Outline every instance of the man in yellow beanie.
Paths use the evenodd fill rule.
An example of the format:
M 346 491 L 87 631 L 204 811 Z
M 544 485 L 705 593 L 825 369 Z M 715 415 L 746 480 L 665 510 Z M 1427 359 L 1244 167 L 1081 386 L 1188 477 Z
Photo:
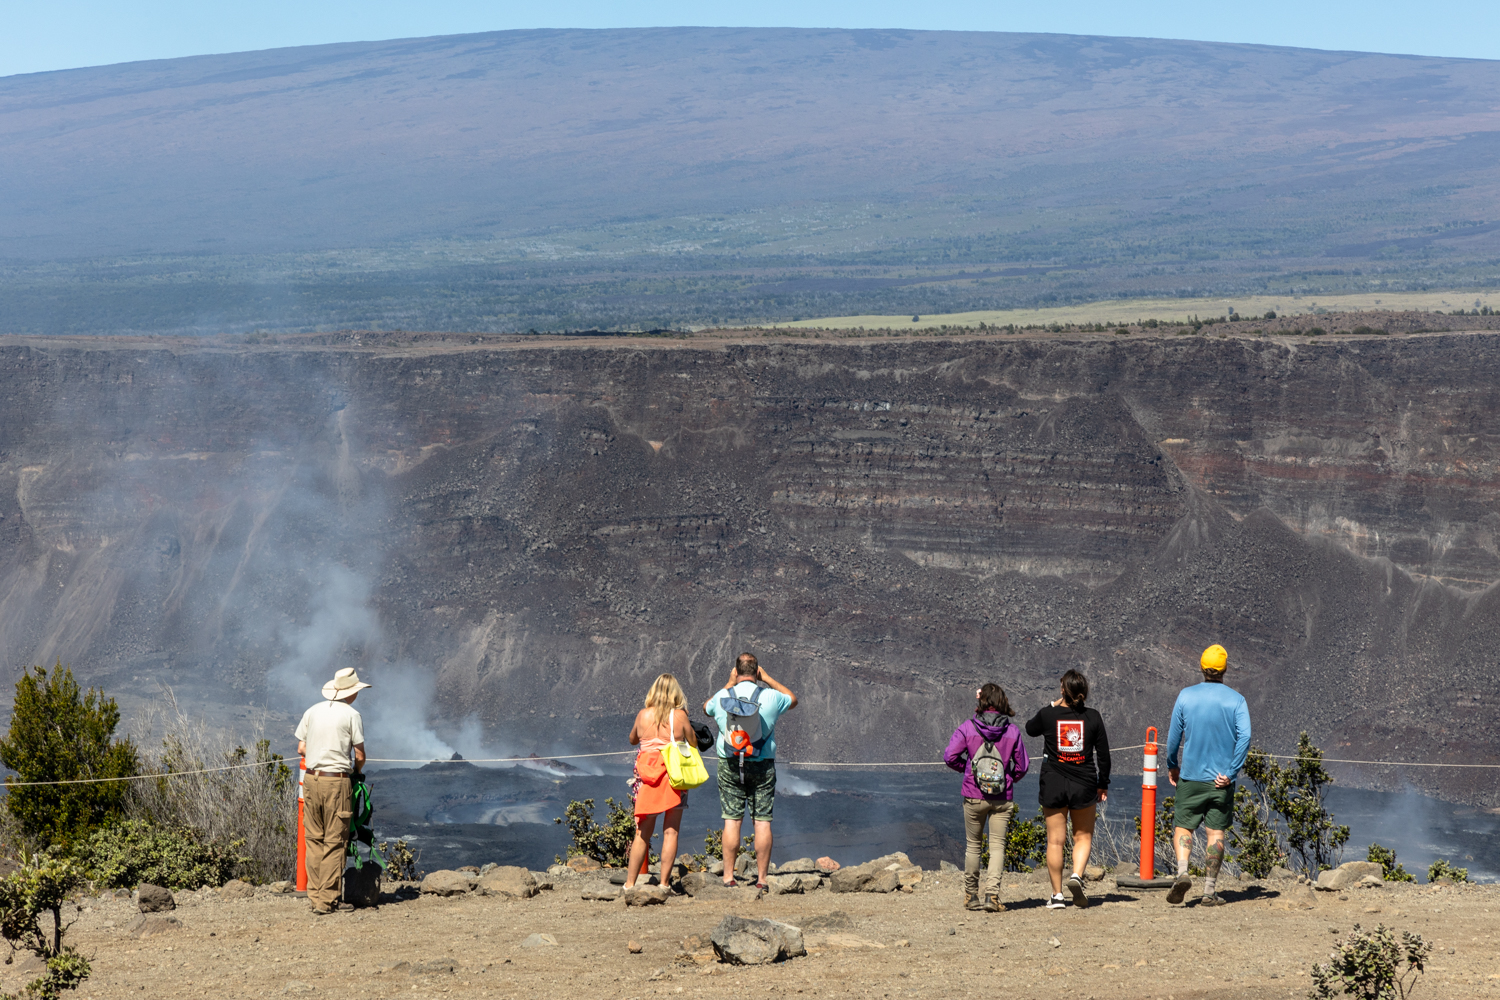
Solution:
M 1168 778 L 1176 789 L 1174 811 L 1177 876 L 1167 896 L 1168 903 L 1181 904 L 1192 884 L 1188 869 L 1193 833 L 1201 825 L 1206 827 L 1206 876 L 1200 905 L 1215 906 L 1225 903 L 1214 891 L 1225 852 L 1225 834 L 1233 820 L 1234 781 L 1245 762 L 1251 742 L 1251 725 L 1246 699 L 1223 683 L 1228 660 L 1226 648 L 1215 643 L 1203 651 L 1200 658 L 1203 682 L 1181 690 L 1173 708 L 1167 743 Z

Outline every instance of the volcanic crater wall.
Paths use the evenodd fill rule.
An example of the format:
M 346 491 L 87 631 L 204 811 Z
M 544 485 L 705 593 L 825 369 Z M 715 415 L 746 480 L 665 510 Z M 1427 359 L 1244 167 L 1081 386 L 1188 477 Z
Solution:
M 1175 690 L 1195 680 L 1196 652 L 1215 640 L 1231 649 L 1230 682 L 1250 697 L 1259 744 L 1282 750 L 1307 728 L 1333 757 L 1497 762 L 1493 654 L 1500 635 L 1499 337 L 1478 334 L 1300 344 L 1232 339 L 901 342 L 833 345 L 291 348 L 108 340 L 13 341 L 0 346 L 0 633 L 11 680 L 28 664 L 61 661 L 130 702 L 164 681 L 196 703 L 242 719 L 247 705 L 269 704 L 277 724 L 302 706 L 268 679 L 293 662 L 311 679 L 354 661 L 377 682 L 368 700 L 436 698 L 425 710 L 440 732 L 475 724 L 487 745 L 546 753 L 617 748 L 651 675 L 672 669 L 696 702 L 721 682 L 735 653 L 748 648 L 803 697 L 778 734 L 784 757 L 800 760 L 932 759 L 981 680 L 1001 681 L 1023 717 L 1052 697 L 1057 675 L 1071 665 L 1088 673 L 1117 745 L 1139 743 L 1148 723 L 1164 728 Z M 1496 794 L 1469 774 L 1340 767 L 1341 780 L 1385 787 L 1411 781 L 1447 796 L 1492 802 Z

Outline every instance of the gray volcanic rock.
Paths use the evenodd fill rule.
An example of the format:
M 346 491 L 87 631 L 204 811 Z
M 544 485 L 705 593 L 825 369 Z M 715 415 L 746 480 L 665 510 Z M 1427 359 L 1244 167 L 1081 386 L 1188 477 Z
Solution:
M 137 903 L 139 911 L 144 914 L 173 911 L 176 907 L 176 901 L 171 892 L 165 888 L 148 883 L 141 883 L 138 888 Z
M 1197 680 L 1197 652 L 1214 640 L 1230 648 L 1229 682 L 1250 698 L 1258 744 L 1283 752 L 1304 728 L 1336 758 L 1397 759 L 1419 751 L 1424 760 L 1490 761 L 1500 717 L 1482 684 L 1500 633 L 1499 521 L 1500 336 L 1474 335 L 1301 344 L 1193 337 L 1138 341 L 991 340 L 666 348 L 653 346 L 439 349 L 312 342 L 300 349 L 89 341 L 9 342 L 0 354 L 0 640 L 27 663 L 65 662 L 130 707 L 164 681 L 204 711 L 269 700 L 288 730 L 334 662 L 283 685 L 296 633 L 327 607 L 372 621 L 342 652 L 377 684 L 359 703 L 368 723 L 407 700 L 382 685 L 403 662 L 425 664 L 439 723 L 473 717 L 512 745 L 612 750 L 634 710 L 599 693 L 632 690 L 671 669 L 695 699 L 718 685 L 733 653 L 748 648 L 805 699 L 777 728 L 781 760 L 935 760 L 954 720 L 969 712 L 975 679 L 999 679 L 1023 716 L 1050 699 L 1061 670 L 1080 665 L 1119 745 L 1165 723 L 1177 689 Z M 1468 773 L 1435 774 L 1435 793 L 1490 802 L 1496 793 Z M 382 756 L 401 757 L 402 726 L 380 730 Z M 1397 784 L 1399 769 L 1362 768 L 1360 781 Z
M 735 916 L 725 916 L 711 934 L 712 945 L 720 960 L 734 964 L 755 965 L 768 963 L 806 955 L 801 928 L 774 920 L 756 920 Z

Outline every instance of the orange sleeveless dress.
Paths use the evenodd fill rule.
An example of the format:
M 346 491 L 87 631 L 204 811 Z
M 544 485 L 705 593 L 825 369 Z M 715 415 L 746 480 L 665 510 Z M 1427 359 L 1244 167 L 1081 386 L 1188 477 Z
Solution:
M 633 811 L 635 816 L 648 816 L 667 812 L 683 804 L 685 800 L 685 793 L 679 791 L 671 786 L 661 751 L 670 741 L 655 737 L 642 740 L 635 764 L 635 774 L 639 780 Z

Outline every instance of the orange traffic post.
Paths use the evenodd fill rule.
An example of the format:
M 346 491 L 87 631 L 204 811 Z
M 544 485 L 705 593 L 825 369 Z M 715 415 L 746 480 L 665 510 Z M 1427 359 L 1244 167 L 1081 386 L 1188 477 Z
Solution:
M 297 807 L 296 854 L 295 885 L 297 891 L 305 892 L 307 888 L 306 849 L 304 818 L 304 792 L 306 768 L 304 756 L 300 761 Z
M 1148 727 L 1143 759 L 1143 778 L 1140 827 L 1141 835 L 1140 860 L 1140 879 L 1145 880 L 1154 879 L 1154 870 L 1157 776 L 1157 728 Z

